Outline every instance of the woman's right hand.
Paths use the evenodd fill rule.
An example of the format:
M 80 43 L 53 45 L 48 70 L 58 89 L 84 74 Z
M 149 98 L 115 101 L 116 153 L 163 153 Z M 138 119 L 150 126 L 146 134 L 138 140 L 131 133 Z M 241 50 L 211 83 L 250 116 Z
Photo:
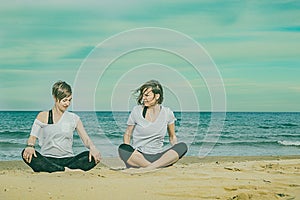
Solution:
M 24 151 L 23 156 L 24 160 L 28 163 L 30 163 L 32 159 L 32 156 L 37 157 L 34 147 L 26 147 Z

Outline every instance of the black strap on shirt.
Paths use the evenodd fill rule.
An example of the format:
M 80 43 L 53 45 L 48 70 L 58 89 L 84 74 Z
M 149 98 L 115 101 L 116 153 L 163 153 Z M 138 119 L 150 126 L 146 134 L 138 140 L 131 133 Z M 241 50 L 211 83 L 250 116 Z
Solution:
M 147 106 L 144 106 L 142 116 L 143 114 L 144 119 L 145 118 L 147 110 Z
M 48 124 L 53 124 L 53 117 L 52 110 L 49 110 L 48 114 L 49 112 L 48 117 Z

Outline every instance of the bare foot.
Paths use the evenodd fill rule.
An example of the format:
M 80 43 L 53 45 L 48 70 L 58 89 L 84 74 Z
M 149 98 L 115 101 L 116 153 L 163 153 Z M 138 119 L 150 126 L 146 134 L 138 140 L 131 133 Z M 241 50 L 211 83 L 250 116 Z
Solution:
M 124 167 L 111 167 L 108 169 L 115 171 L 120 171 L 123 170 L 121 171 L 128 169 Z
M 154 172 L 159 170 L 161 168 L 149 168 L 145 167 L 147 168 L 128 168 L 121 171 L 128 174 L 140 174 Z
M 79 169 L 71 169 L 67 167 L 65 167 L 65 172 L 85 172 L 83 170 Z

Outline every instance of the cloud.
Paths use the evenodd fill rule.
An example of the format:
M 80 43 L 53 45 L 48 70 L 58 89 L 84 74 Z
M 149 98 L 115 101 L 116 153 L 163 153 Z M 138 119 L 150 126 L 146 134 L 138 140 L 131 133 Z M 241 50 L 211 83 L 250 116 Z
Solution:
M 292 32 L 300 32 L 300 26 L 289 26 L 285 27 L 279 27 L 272 30 L 277 31 Z
M 99 1 L 95 0 L 79 1 L 42 1 L 19 0 L 7 2 L 0 7 L 0 84 L 1 94 L 11 94 L 5 98 L 5 106 L 10 101 L 9 108 L 32 108 L 46 105 L 38 103 L 38 95 L 48 95 L 48 89 L 56 79 L 67 80 L 71 85 L 76 77 L 77 70 L 91 50 L 106 39 L 123 31 L 135 28 L 146 27 L 156 27 L 169 28 L 187 35 L 202 45 L 216 63 L 226 84 L 230 101 L 231 109 L 254 109 L 261 97 L 252 96 L 247 104 L 238 102 L 247 99 L 247 90 L 249 94 L 265 94 L 259 87 L 267 87 L 270 98 L 266 98 L 274 109 L 280 107 L 276 98 L 286 99 L 281 107 L 291 110 L 290 103 L 298 90 L 294 85 L 300 85 L 299 79 L 295 76 L 299 73 L 299 29 L 300 5 L 299 1 L 286 1 L 282 0 L 268 1 L 212 1 L 208 0 L 202 1 L 195 0 L 183 1 L 178 0 L 154 1 L 139 0 L 121 1 Z M 133 66 L 154 62 L 168 65 L 179 71 L 190 81 L 192 86 L 202 91 L 205 85 L 189 67 L 188 63 L 180 58 L 162 51 L 154 53 L 150 50 L 142 52 L 133 52 L 118 59 L 112 65 L 111 71 L 107 71 L 108 79 L 106 85 L 110 85 Z M 100 59 L 106 59 L 120 48 L 129 45 L 127 39 L 119 42 L 115 49 L 106 50 Z M 187 48 L 183 43 L 175 42 L 167 47 Z M 16 94 L 26 95 L 23 105 Z M 160 35 L 161 43 L 169 39 L 167 35 Z M 144 38 L 135 37 L 128 40 L 142 42 Z M 104 96 L 111 92 L 107 88 L 100 96 Z M 3 105 L 3 96 L 0 96 L 0 110 Z M 176 81 L 169 83 L 175 87 Z M 178 89 L 182 90 L 182 86 L 177 84 Z M 166 81 L 173 80 L 166 76 Z M 125 82 L 129 85 L 134 86 L 131 82 Z M 191 56 L 197 53 L 190 51 Z M 235 82 L 229 81 L 238 77 Z M 87 76 L 86 84 L 90 84 Z M 131 80 L 140 80 L 135 77 Z M 266 105 L 267 101 L 260 104 Z
M 92 46 L 83 46 L 85 47 L 80 47 L 69 54 L 62 57 L 63 58 L 74 59 L 72 58 L 78 59 L 82 59 L 86 58 L 91 51 L 96 47 Z

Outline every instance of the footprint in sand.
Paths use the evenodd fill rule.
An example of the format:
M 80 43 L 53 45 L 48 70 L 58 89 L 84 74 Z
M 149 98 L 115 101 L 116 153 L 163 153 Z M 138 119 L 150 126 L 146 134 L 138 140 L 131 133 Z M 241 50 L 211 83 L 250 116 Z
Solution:
M 232 200 L 249 200 L 250 198 L 248 194 L 244 193 L 239 193 L 239 194 L 234 196 L 231 198 L 229 199 Z

